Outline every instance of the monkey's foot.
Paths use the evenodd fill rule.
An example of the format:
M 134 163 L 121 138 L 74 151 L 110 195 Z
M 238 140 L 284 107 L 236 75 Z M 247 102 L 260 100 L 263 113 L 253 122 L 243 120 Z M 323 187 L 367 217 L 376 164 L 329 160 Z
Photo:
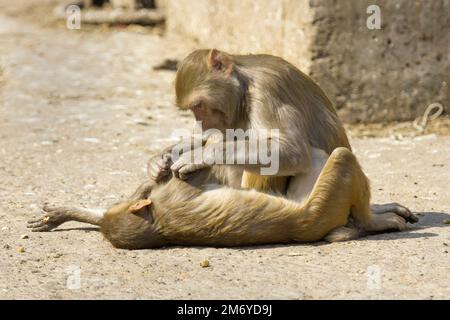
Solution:
M 372 215 L 372 220 L 369 225 L 365 229 L 366 231 L 373 232 L 379 232 L 398 231 L 402 231 L 406 229 L 406 219 L 396 213 L 392 212 L 388 212 L 382 214 Z
M 389 204 L 375 205 L 371 205 L 371 211 L 375 214 L 384 214 L 389 212 L 394 213 L 403 218 L 407 221 L 406 222 L 412 223 L 416 223 L 419 221 L 418 217 L 413 214 L 408 208 L 397 203 L 387 203 Z
M 40 217 L 36 217 L 32 219 L 27 222 L 27 228 L 30 228 L 32 232 L 44 232 L 49 231 L 55 228 L 68 220 L 66 215 L 67 209 L 63 207 L 52 207 L 44 206 L 41 211 L 42 215 Z

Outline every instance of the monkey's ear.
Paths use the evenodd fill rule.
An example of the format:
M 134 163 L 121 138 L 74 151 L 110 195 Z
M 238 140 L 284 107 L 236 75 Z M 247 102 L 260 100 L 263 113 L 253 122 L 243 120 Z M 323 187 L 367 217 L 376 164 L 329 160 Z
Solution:
M 207 63 L 208 63 L 208 68 L 211 70 L 219 71 L 229 75 L 232 72 L 233 68 L 233 63 L 231 57 L 227 54 L 222 52 L 215 49 L 213 49 L 209 51 Z
M 150 199 L 142 199 L 144 200 L 140 200 L 131 206 L 129 208 L 130 213 L 135 213 L 139 211 L 145 207 L 149 206 L 152 202 Z

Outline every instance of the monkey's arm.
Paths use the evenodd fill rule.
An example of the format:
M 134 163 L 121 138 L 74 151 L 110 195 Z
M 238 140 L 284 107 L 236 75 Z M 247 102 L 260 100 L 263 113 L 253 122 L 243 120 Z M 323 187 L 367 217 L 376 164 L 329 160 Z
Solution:
M 194 137 L 190 137 L 192 138 L 183 140 L 176 144 L 167 147 L 160 152 L 150 158 L 147 163 L 147 173 L 150 179 L 156 182 L 158 182 L 169 175 L 170 171 L 170 167 L 172 164 L 172 159 L 177 159 L 183 154 L 187 152 L 191 151 L 196 148 L 201 147 L 206 143 L 206 139 L 197 139 L 197 141 Z
M 103 216 L 106 210 L 101 209 L 97 210 L 91 209 L 92 210 L 67 207 L 53 207 L 45 206 L 42 210 L 43 216 L 29 220 L 27 224 L 27 228 L 29 228 L 34 232 L 38 232 L 49 231 L 68 221 L 75 221 L 87 223 L 99 226 L 101 224 Z
M 261 139 L 251 142 L 247 140 L 230 141 L 226 142 L 216 142 L 206 145 L 203 151 L 203 156 L 201 161 L 196 161 L 191 152 L 185 153 L 170 167 L 175 175 L 183 179 L 191 173 L 195 171 L 211 165 L 229 165 L 238 166 L 247 171 L 261 175 L 282 176 L 289 176 L 309 172 L 311 168 L 311 148 L 306 145 L 301 147 L 299 146 L 288 145 L 283 139 Z
M 85 209 L 70 207 L 55 207 L 45 206 L 42 210 L 42 215 L 28 221 L 27 226 L 29 228 L 34 232 L 40 232 L 49 231 L 68 221 L 76 221 L 100 226 L 104 215 L 106 211 L 105 209 Z M 149 195 L 152 189 L 157 183 L 152 180 L 147 180 L 139 186 L 135 192 L 129 197 L 130 201 L 136 201 L 148 198 Z

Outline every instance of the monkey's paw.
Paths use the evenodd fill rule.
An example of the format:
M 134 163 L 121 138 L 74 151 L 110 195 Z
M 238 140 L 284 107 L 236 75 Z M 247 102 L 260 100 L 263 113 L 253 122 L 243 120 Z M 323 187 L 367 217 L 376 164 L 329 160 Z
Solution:
M 172 173 L 173 171 L 174 176 L 182 180 L 187 180 L 190 176 L 193 173 L 197 171 L 207 167 L 207 165 L 205 164 L 193 164 L 187 163 L 189 164 L 183 164 L 175 166 L 175 164 L 171 167 Z
M 191 153 L 189 152 L 183 154 L 170 168 L 172 171 L 175 177 L 180 178 L 178 179 L 184 180 L 188 179 L 190 175 L 191 174 L 196 171 L 200 170 L 209 166 L 208 164 L 204 162 L 198 163 L 192 163 L 191 160 Z
M 371 209 L 373 213 L 378 214 L 382 214 L 390 212 L 392 212 L 403 218 L 407 221 L 405 222 L 413 223 L 417 223 L 419 220 L 417 216 L 415 215 L 406 207 L 397 203 L 387 203 L 389 204 L 375 205 L 371 205 Z
M 44 207 L 41 211 L 41 217 L 35 217 L 27 222 L 27 228 L 30 228 L 32 232 L 45 232 L 50 231 L 58 226 L 63 223 L 67 221 L 65 213 L 67 211 L 63 208 L 53 207 L 44 206 Z
M 365 230 L 371 232 L 379 233 L 381 232 L 402 231 L 406 229 L 406 220 L 402 217 L 393 212 L 387 212 L 382 214 L 373 215 L 370 224 L 366 226 Z
M 171 156 L 169 153 L 164 153 L 166 154 L 158 155 L 150 159 L 147 164 L 147 171 L 149 176 L 152 180 L 157 182 L 161 181 L 164 177 L 167 177 L 170 173 L 170 166 L 172 165 L 172 161 Z

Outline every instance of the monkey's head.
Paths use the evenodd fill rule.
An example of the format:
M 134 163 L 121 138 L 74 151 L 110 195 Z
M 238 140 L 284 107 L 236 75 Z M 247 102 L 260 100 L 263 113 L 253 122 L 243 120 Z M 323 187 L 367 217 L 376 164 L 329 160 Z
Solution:
M 117 248 L 130 249 L 139 249 L 157 247 L 161 245 L 159 236 L 153 225 L 153 219 L 151 205 L 151 200 L 147 199 L 139 199 L 141 200 L 125 201 L 120 203 L 110 208 L 103 217 L 101 225 L 101 231 L 105 237 Z
M 202 130 L 217 129 L 223 132 L 228 128 L 235 129 L 239 117 L 241 104 L 243 96 L 243 91 L 232 55 L 213 49 L 211 50 L 197 50 L 188 55 L 181 63 L 177 72 L 175 81 L 176 103 L 181 109 L 188 109 L 192 111 L 197 121 L 202 121 Z

